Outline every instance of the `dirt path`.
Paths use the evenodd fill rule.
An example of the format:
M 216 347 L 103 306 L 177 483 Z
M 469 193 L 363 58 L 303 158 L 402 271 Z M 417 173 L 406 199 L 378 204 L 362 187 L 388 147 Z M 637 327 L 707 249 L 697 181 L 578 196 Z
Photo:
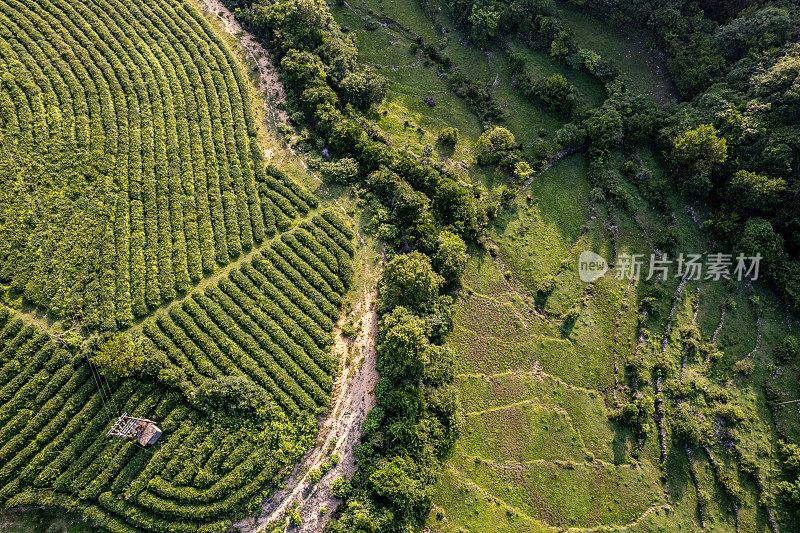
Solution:
M 303 522 L 298 528 L 291 531 L 316 532 L 321 530 L 340 501 L 332 496 L 329 491 L 331 482 L 344 474 L 351 478 L 357 467 L 353 452 L 360 439 L 362 422 L 375 404 L 374 388 L 379 376 L 376 367 L 375 335 L 377 331 L 377 316 L 375 308 L 376 289 L 372 287 L 356 305 L 351 316 L 360 316 L 361 328 L 355 339 L 349 342 L 342 335 L 341 326 L 349 319 L 348 315 L 341 317 L 334 331 L 334 349 L 340 360 L 340 373 L 334 386 L 333 403 L 330 413 L 323 422 L 316 444 L 295 467 L 282 488 L 265 501 L 259 516 L 241 521 L 235 525 L 244 533 L 254 533 L 266 528 L 268 524 L 279 522 L 296 504 Z M 325 463 L 333 453 L 340 455 L 340 461 L 315 485 L 308 478 L 307 473 Z M 328 511 L 324 516 L 320 512 L 323 507 Z
M 259 85 L 258 89 L 264 98 L 263 109 L 273 127 L 280 123 L 285 123 L 287 118 L 285 111 L 278 109 L 277 104 L 286 102 L 284 89 L 279 80 L 277 69 L 273 65 L 269 55 L 262 45 L 236 21 L 233 13 L 225 7 L 220 0 L 195 0 L 205 13 L 217 21 L 225 32 L 235 37 L 247 57 L 255 64 L 259 72 Z M 271 155 L 271 150 L 265 150 L 265 157 L 268 162 Z

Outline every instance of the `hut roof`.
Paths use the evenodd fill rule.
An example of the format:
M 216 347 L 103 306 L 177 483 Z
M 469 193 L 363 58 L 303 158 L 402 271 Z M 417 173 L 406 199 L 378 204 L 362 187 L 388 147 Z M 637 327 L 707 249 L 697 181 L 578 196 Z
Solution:
M 162 432 L 156 424 L 152 422 L 148 422 L 141 434 L 137 437 L 137 441 L 143 446 L 153 444 L 159 439 L 162 434 Z

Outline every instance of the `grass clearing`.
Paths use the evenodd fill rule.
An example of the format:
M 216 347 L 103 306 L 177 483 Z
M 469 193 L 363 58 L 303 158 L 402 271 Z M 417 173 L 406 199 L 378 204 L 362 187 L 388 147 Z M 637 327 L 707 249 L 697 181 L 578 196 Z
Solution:
M 660 106 L 676 98 L 670 82 L 666 81 L 666 66 L 653 55 L 645 39 L 633 37 L 616 31 L 600 19 L 563 1 L 558 1 L 557 5 L 562 12 L 566 23 L 575 33 L 575 38 L 579 47 L 595 50 L 604 57 L 613 61 L 615 65 L 628 75 L 629 82 L 634 90 L 648 96 Z
M 512 461 L 520 463 L 539 460 L 567 460 L 580 461 L 585 459 L 586 453 L 579 436 L 573 427 L 566 413 L 528 401 L 480 412 L 467 414 L 465 427 L 459 442 L 460 451 L 466 455 L 499 461 Z

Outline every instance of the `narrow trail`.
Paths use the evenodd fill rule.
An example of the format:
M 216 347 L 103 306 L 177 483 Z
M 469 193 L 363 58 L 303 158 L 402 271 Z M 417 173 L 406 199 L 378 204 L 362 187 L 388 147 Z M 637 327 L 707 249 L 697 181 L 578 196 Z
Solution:
M 127 330 L 134 331 L 141 328 L 143 323 L 148 320 L 153 320 L 160 315 L 167 314 L 171 308 L 181 303 L 192 295 L 202 291 L 210 285 L 215 284 L 234 270 L 251 261 L 256 254 L 267 248 L 274 242 L 280 239 L 281 235 L 287 232 L 277 231 L 272 237 L 266 238 L 260 243 L 254 245 L 247 251 L 202 279 L 186 292 L 178 295 L 173 299 L 163 303 L 157 308 L 148 314 L 142 317 Z M 320 209 L 311 209 L 307 214 L 292 221 L 292 229 L 304 221 L 310 221 L 313 216 L 318 213 Z
M 660 457 L 662 469 L 666 466 L 667 453 L 666 432 L 664 421 L 664 414 L 662 386 L 662 377 L 660 372 L 656 377 L 654 390 L 656 394 L 655 407 L 655 418 L 659 431 Z M 662 354 L 666 354 L 672 323 L 679 300 L 683 292 L 683 288 L 688 280 L 688 276 L 684 276 L 677 288 L 673 296 L 673 304 L 668 318 L 666 324 L 664 336 L 662 342 Z M 669 487 L 667 479 L 665 475 L 664 482 L 665 493 L 668 493 Z
M 244 533 L 254 533 L 265 529 L 268 525 L 280 522 L 288 511 L 298 504 L 297 508 L 303 518 L 301 525 L 291 531 L 320 532 L 339 502 L 329 491 L 332 481 L 343 475 L 351 477 L 357 468 L 353 452 L 360 439 L 362 423 L 375 404 L 374 388 L 379 376 L 375 367 L 376 361 L 375 338 L 378 320 L 375 305 L 376 290 L 372 288 L 358 305 L 354 313 L 361 313 L 361 330 L 354 341 L 349 342 L 342 337 L 341 327 L 349 317 L 341 317 L 334 331 L 334 351 L 340 358 L 340 373 L 335 383 L 331 411 L 322 423 L 316 444 L 294 468 L 284 486 L 264 502 L 260 514 L 256 517 L 243 520 L 235 525 Z M 316 485 L 308 479 L 308 472 L 319 467 L 328 460 L 332 454 L 339 454 L 340 460 Z M 347 352 L 358 354 L 348 366 Z M 329 512 L 324 515 L 320 514 L 323 507 Z
M 724 303 L 723 305 L 719 322 L 712 336 L 712 343 L 716 343 L 717 338 L 723 326 L 727 307 Z
M 647 311 L 642 311 L 638 320 L 638 336 L 634 351 L 633 357 L 634 361 L 637 361 L 642 348 L 645 342 L 645 333 L 644 322 L 648 315 Z M 634 392 L 636 398 L 642 397 L 639 391 L 639 384 L 635 372 L 634 372 L 631 379 L 631 387 Z
M 551 320 L 537 309 L 535 301 L 524 289 L 519 287 L 520 283 L 514 274 L 513 270 L 507 267 L 503 259 L 502 254 L 498 246 L 491 241 L 487 240 L 487 244 L 492 244 L 494 253 L 490 254 L 499 272 L 501 273 L 503 282 L 507 291 L 511 294 L 516 295 L 520 300 L 521 305 L 532 315 L 546 323 L 552 324 Z M 518 316 L 523 323 L 524 328 L 527 329 L 527 324 L 523 318 L 518 313 Z
M 253 62 L 259 71 L 259 84 L 257 88 L 263 97 L 263 110 L 274 128 L 279 123 L 285 123 L 288 116 L 285 111 L 278 108 L 277 104 L 285 102 L 285 91 L 279 80 L 278 72 L 270 60 L 270 56 L 260 43 L 236 21 L 233 13 L 219 0 L 194 0 L 200 7 L 205 14 L 220 24 L 223 30 L 237 40 L 247 58 Z M 265 153 L 268 162 L 270 153 Z
M 718 482 L 719 482 L 721 469 L 719 464 L 717 463 L 708 446 L 703 446 L 703 449 L 710 465 Z M 728 498 L 734 512 L 736 527 L 736 533 L 739 533 L 740 529 L 739 507 L 735 501 L 728 495 Z
M 596 390 L 573 385 L 562 380 L 559 377 L 549 374 L 539 367 L 535 367 L 533 371 L 529 372 L 522 372 L 518 370 L 511 370 L 494 373 L 457 373 L 455 377 L 466 378 L 483 378 L 488 379 L 499 376 L 518 375 L 529 375 L 533 378 L 550 380 L 560 387 L 567 389 L 584 393 L 592 397 L 602 398 L 602 394 Z
M 64 326 L 65 319 L 62 317 L 54 317 L 50 314 L 48 309 L 41 307 L 37 307 L 34 309 L 20 309 L 8 306 L 4 303 L 0 303 L 0 307 L 4 307 L 13 313 L 15 318 L 21 319 L 25 325 L 31 324 L 38 327 L 40 331 L 46 333 L 52 337 L 57 337 L 65 333 L 61 328 L 57 327 L 60 322 Z
M 748 353 L 745 357 L 746 360 L 750 360 L 755 353 L 760 348 L 762 337 L 762 320 L 760 316 L 759 316 L 756 321 L 757 335 L 756 342 L 753 350 Z
M 696 295 L 696 299 L 694 303 L 694 309 L 693 316 L 691 321 L 691 325 L 695 327 L 700 307 L 700 297 L 701 291 L 698 286 Z M 684 377 L 687 361 L 687 354 L 684 350 L 684 355 L 683 355 L 680 373 L 680 382 L 683 383 Z
M 617 398 L 617 393 L 620 389 L 619 370 L 618 362 L 619 356 L 619 338 L 625 311 L 628 305 L 627 301 L 630 290 L 637 279 L 632 278 L 624 291 L 622 299 L 620 304 L 620 308 L 615 325 L 615 330 L 613 354 L 613 364 L 614 382 L 613 399 L 616 406 L 621 407 Z
M 687 460 L 689 472 L 697 494 L 698 496 L 698 508 L 701 527 L 701 533 L 706 530 L 705 510 L 705 505 L 701 502 L 699 498 L 701 490 L 699 480 L 694 466 L 692 449 L 685 443 L 684 448 Z

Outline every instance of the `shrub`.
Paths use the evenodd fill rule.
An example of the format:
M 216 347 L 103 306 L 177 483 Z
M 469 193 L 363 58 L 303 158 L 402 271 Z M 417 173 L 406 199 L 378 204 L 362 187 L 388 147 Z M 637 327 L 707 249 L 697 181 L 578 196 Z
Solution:
M 308 472 L 307 477 L 311 483 L 315 484 L 319 482 L 323 476 L 323 472 L 318 468 L 316 468 Z
M 358 331 L 354 324 L 352 320 L 351 320 L 342 325 L 341 330 L 342 336 L 349 339 L 352 339 L 356 337 Z
M 144 366 L 147 353 L 142 337 L 123 333 L 117 333 L 104 343 L 91 359 L 108 379 L 115 380 L 127 378 L 142 370 Z
M 789 362 L 796 358 L 800 350 L 800 343 L 796 336 L 790 335 L 785 337 L 777 347 L 775 347 L 774 352 L 775 356 L 782 362 Z
M 495 126 L 482 133 L 475 145 L 474 149 L 477 162 L 481 165 L 491 165 L 507 167 L 511 167 L 519 159 L 515 149 L 515 136 L 508 130 L 499 126 Z
M 275 415 L 275 408 L 266 392 L 246 376 L 240 374 L 222 377 L 215 380 L 206 380 L 199 390 L 199 400 L 201 404 L 209 407 L 226 409 L 235 414 L 252 414 L 257 413 L 263 416 Z
M 707 420 L 703 419 L 701 415 L 695 412 L 687 402 L 678 404 L 676 407 L 671 418 L 671 426 L 674 439 L 692 446 L 704 445 L 710 441 L 713 434 Z
M 437 137 L 438 141 L 445 146 L 452 148 L 456 146 L 459 136 L 459 132 L 457 128 L 452 127 L 448 127 L 440 131 Z
M 748 359 L 744 359 L 737 361 L 733 364 L 732 369 L 735 373 L 744 375 L 748 375 L 752 374 L 755 368 L 753 362 Z
M 346 499 L 350 494 L 352 490 L 352 486 L 350 480 L 345 476 L 341 476 L 332 482 L 330 489 L 331 494 L 337 498 L 342 499 Z

